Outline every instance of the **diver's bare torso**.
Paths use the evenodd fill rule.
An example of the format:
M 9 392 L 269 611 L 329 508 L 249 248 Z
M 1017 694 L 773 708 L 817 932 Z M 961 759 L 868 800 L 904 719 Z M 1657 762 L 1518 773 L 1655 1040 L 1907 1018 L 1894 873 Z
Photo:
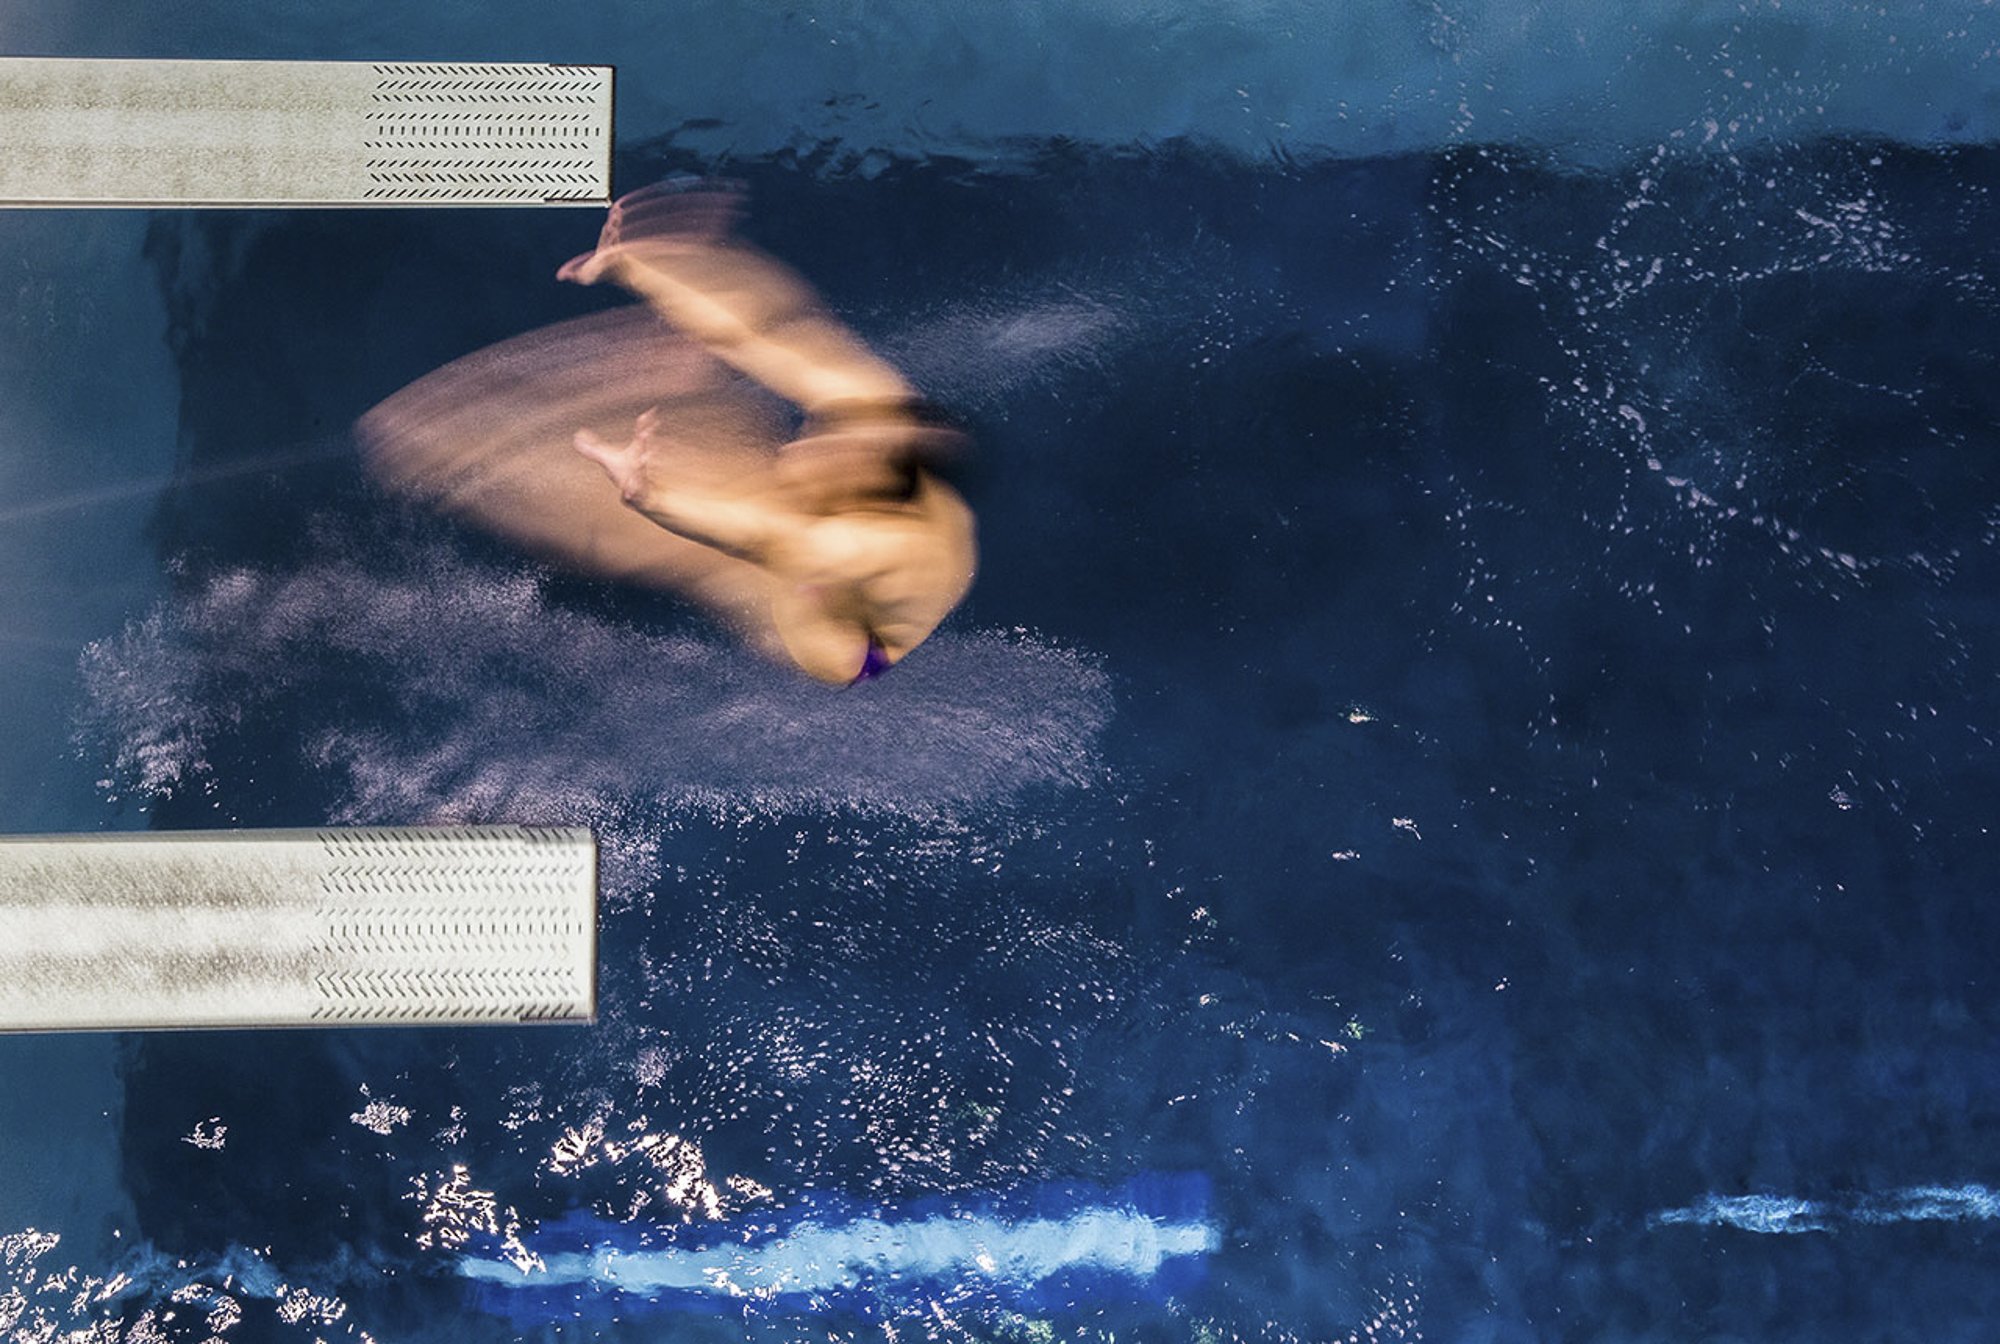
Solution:
M 975 569 L 976 539 L 972 512 L 956 492 L 926 470 L 910 469 L 908 492 L 898 497 L 857 498 L 835 494 L 836 507 L 825 507 L 824 480 L 787 478 L 786 453 L 808 458 L 827 436 L 808 438 L 781 450 L 779 466 L 755 471 L 729 484 L 694 485 L 675 470 L 676 447 L 655 414 L 647 414 L 624 445 L 579 433 L 575 447 L 605 470 L 627 505 L 668 530 L 758 567 L 770 578 L 771 624 L 785 654 L 816 679 L 843 684 L 852 682 L 876 660 L 875 670 L 894 663 L 928 636 L 969 590 Z M 869 474 L 866 462 L 845 471 L 837 460 L 829 474 L 837 487 L 853 473 Z
M 833 516 L 805 518 L 773 542 L 763 562 L 777 581 L 772 612 L 780 639 L 801 668 L 821 680 L 851 683 L 863 668 L 871 642 L 893 663 L 924 640 L 963 597 L 971 584 L 976 559 L 972 512 L 953 490 L 924 473 L 908 503 L 851 510 Z

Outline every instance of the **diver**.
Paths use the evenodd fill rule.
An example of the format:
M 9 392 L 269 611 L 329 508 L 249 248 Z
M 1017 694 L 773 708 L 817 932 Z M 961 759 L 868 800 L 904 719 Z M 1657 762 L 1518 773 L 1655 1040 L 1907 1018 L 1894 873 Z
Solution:
M 615 280 L 719 359 L 804 411 L 802 430 L 763 465 L 722 482 L 677 469 L 677 461 L 700 455 L 700 443 L 676 438 L 672 418 L 653 408 L 638 416 L 626 441 L 579 429 L 572 447 L 608 475 L 626 506 L 678 536 L 757 567 L 771 578 L 769 619 L 785 653 L 815 679 L 845 684 L 877 676 L 927 638 L 970 588 L 975 566 L 974 519 L 967 503 L 932 470 L 960 446 L 962 436 L 920 398 L 907 380 L 828 313 L 805 282 L 774 259 L 732 237 L 741 195 L 718 186 L 669 184 L 633 192 L 614 204 L 595 249 L 565 264 L 557 278 L 584 284 Z

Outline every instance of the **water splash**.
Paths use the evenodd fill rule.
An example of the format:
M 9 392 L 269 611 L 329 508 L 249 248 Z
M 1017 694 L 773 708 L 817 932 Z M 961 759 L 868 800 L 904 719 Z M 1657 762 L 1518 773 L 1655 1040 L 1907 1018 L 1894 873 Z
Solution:
M 1915 1186 L 1878 1194 L 1865 1194 L 1844 1199 L 1814 1199 L 1766 1194 L 1727 1196 L 1708 1195 L 1691 1205 L 1654 1214 L 1649 1221 L 1654 1226 L 1688 1225 L 1733 1228 L 1754 1233 L 1784 1235 L 1832 1231 L 1844 1226 L 1868 1226 L 1924 1222 L 1989 1222 L 2000 1218 L 2000 1193 L 1981 1184 L 1956 1186 Z
M 455 1272 L 484 1286 L 481 1303 L 516 1320 L 568 1315 L 585 1299 L 607 1299 L 619 1309 L 699 1309 L 735 1299 L 771 1303 L 841 1299 L 890 1304 L 917 1298 L 963 1304 L 972 1301 L 1021 1303 L 1044 1295 L 1151 1294 L 1185 1281 L 1169 1272 L 1220 1248 L 1220 1230 L 1206 1217 L 1206 1183 L 1186 1176 L 1144 1178 L 1117 1192 L 1039 1191 L 981 1205 L 933 1205 L 917 1210 L 863 1209 L 821 1199 L 787 1223 L 657 1229 L 584 1217 L 546 1229 L 539 1257 L 526 1266 L 518 1256 L 465 1255 Z M 551 1240 L 574 1244 L 574 1250 L 546 1249 Z
M 339 786 L 331 820 L 611 822 L 613 812 L 825 813 L 946 817 L 1005 803 L 1036 787 L 1088 788 L 1102 776 L 1097 743 L 1111 711 L 1109 680 L 1090 658 L 1019 632 L 942 633 L 880 684 L 846 694 L 817 687 L 715 635 L 653 632 L 557 605 L 537 573 L 479 566 L 436 542 L 397 548 L 394 560 L 362 555 L 366 542 L 342 541 L 299 570 L 231 569 L 214 575 L 84 653 L 85 733 L 110 747 L 113 787 L 156 799 L 210 786 L 217 745 L 290 714 L 286 736 L 302 745 L 294 762 Z

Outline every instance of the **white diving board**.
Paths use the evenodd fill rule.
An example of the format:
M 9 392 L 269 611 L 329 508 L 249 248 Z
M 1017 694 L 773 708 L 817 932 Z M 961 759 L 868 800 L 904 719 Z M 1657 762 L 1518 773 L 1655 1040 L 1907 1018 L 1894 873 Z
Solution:
M 610 201 L 613 77 L 611 67 L 520 64 L 137 60 L 0 57 L 0 206 L 465 206 L 604 205 Z
M 0 1031 L 589 1022 L 595 1007 L 596 845 L 587 830 L 477 827 L 450 829 L 350 829 L 134 833 L 0 837 Z

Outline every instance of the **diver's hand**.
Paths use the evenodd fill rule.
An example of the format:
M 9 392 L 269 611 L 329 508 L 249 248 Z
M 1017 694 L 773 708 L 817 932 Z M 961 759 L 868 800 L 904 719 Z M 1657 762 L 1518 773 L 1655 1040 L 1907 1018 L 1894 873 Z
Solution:
M 633 436 L 623 445 L 615 444 L 587 430 L 578 431 L 571 442 L 576 451 L 602 468 L 628 504 L 638 503 L 646 492 L 648 468 L 659 445 L 658 434 L 659 417 L 657 410 L 648 410 L 635 423 Z
M 620 446 L 586 431 L 577 432 L 572 441 L 577 452 L 600 467 L 618 489 L 625 504 L 673 534 L 753 564 L 768 565 L 774 543 L 798 526 L 799 521 L 754 490 L 717 488 L 687 481 L 670 464 L 690 447 L 659 432 L 661 417 L 651 410 L 637 419 L 632 437 Z

